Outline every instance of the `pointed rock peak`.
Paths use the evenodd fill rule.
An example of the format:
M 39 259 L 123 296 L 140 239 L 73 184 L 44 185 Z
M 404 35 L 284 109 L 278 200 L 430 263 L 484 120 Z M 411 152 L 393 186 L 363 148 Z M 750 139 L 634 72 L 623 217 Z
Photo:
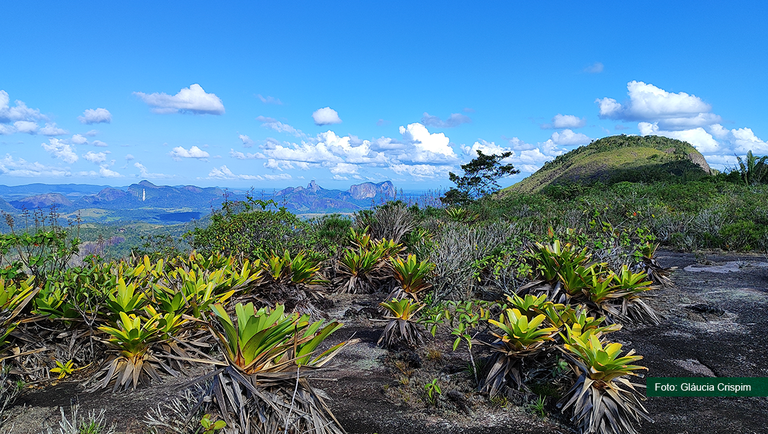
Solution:
M 157 186 L 146 180 L 143 180 L 137 184 L 143 187 L 153 188 L 157 188 Z
M 314 181 L 316 180 L 313 180 L 308 184 L 307 189 L 313 192 L 313 193 L 316 192 L 322 188 Z

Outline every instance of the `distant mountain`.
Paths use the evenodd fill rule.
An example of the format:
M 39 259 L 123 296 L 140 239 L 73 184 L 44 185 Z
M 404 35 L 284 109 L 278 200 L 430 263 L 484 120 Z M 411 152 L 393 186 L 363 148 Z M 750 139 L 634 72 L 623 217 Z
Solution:
M 178 186 L 159 186 L 145 180 L 126 187 L 93 186 L 72 184 L 62 185 L 35 184 L 24 186 L 0 186 L 0 210 L 17 214 L 23 209 L 33 210 L 37 208 L 46 209 L 54 205 L 63 216 L 71 219 L 77 218 L 85 222 L 103 222 L 140 221 L 159 224 L 178 223 L 200 218 L 219 208 L 225 199 L 225 190 L 216 187 Z M 336 190 L 324 189 L 313 180 L 305 187 L 290 187 L 271 194 L 262 192 L 262 199 L 273 199 L 293 213 L 318 213 L 353 212 L 369 208 L 373 204 L 382 203 L 395 197 L 395 187 L 390 181 L 352 185 L 348 190 Z M 238 191 L 229 191 L 227 200 L 233 201 L 245 199 L 245 193 Z
M 37 208 L 48 208 L 54 205 L 60 208 L 65 209 L 72 206 L 74 203 L 61 193 L 46 193 L 27 197 L 19 200 L 9 201 L 10 205 L 17 209 L 26 209 L 31 210 Z
M 108 186 L 100 185 L 76 184 L 54 184 L 56 185 L 37 183 L 24 185 L 10 186 L 0 185 L 0 197 L 7 201 L 25 198 L 32 196 L 50 193 L 60 193 L 73 201 L 82 196 L 95 194 Z
M 178 187 L 166 186 L 157 186 L 145 180 L 131 185 L 124 190 L 108 187 L 103 189 L 94 195 L 84 196 L 74 203 L 74 207 L 78 209 L 87 208 L 98 208 L 112 210 L 133 208 L 188 208 L 200 212 L 209 212 L 213 209 L 218 209 L 224 199 L 224 191 L 217 187 L 204 188 L 193 186 L 182 186 Z
M 313 180 L 305 187 L 290 187 L 279 191 L 274 194 L 274 200 L 291 212 L 300 213 L 353 212 L 369 208 L 373 202 L 384 202 L 391 199 L 395 196 L 395 189 L 393 184 L 389 181 L 378 183 L 367 182 L 362 184 L 352 185 L 347 191 L 325 189 L 321 187 Z

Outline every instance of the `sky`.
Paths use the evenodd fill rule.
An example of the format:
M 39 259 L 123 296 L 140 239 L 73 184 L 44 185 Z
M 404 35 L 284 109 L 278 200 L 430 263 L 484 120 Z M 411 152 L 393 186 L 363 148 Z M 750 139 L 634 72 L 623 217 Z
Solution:
M 768 155 L 768 120 L 766 116 L 768 56 L 768 1 L 597 2 L 547 1 L 236 2 L 156 1 L 112 2 L 0 1 L 0 184 L 73 183 L 125 186 L 145 179 L 160 185 L 192 185 L 258 189 L 305 185 L 314 179 L 321 187 L 345 189 L 354 183 L 392 181 L 398 189 L 419 190 L 451 188 L 448 172 L 456 173 L 481 150 L 486 153 L 514 152 L 506 161 L 522 172 L 501 182 L 505 186 L 517 182 L 553 158 L 596 139 L 617 134 L 660 135 L 688 141 L 702 152 L 711 166 L 721 170 L 733 167 L 738 154 Z

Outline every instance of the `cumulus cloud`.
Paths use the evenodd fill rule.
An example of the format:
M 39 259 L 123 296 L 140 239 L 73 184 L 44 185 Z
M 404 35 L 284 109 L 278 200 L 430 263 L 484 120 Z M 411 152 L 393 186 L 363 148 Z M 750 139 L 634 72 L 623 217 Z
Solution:
M 426 127 L 419 123 L 413 123 L 399 128 L 399 132 L 403 137 L 403 141 L 410 146 L 397 156 L 398 160 L 418 163 L 427 162 L 437 163 L 446 162 L 457 162 L 457 157 L 453 149 L 450 145 L 450 139 L 442 133 L 430 133 Z
M 321 126 L 323 125 L 338 124 L 342 122 L 337 112 L 329 107 L 325 107 L 317 110 L 312 114 L 313 119 L 316 125 Z
M 291 175 L 285 173 L 276 175 L 258 175 L 236 174 L 231 171 L 225 164 L 220 167 L 214 167 L 209 173 L 207 179 L 237 180 L 283 180 L 292 179 Z
M 183 158 L 188 158 L 203 159 L 211 157 L 208 152 L 204 151 L 197 146 L 193 146 L 188 150 L 180 146 L 173 148 L 170 154 L 173 159 L 178 161 Z
M 262 159 L 266 158 L 264 154 L 258 152 L 256 153 L 245 153 L 238 151 L 234 151 L 234 149 L 231 149 L 230 154 L 231 157 L 242 160 L 251 159 Z
M 495 144 L 495 142 L 489 142 L 481 139 L 475 142 L 471 147 L 466 145 L 462 147 L 464 154 L 471 158 L 475 158 L 478 154 L 477 153 L 478 150 L 487 155 L 498 155 L 502 154 L 506 152 L 512 152 L 514 158 L 515 153 L 512 149 L 503 147 Z
M 122 177 L 122 175 L 117 172 L 110 169 L 109 169 L 107 165 L 101 165 L 100 168 L 99 172 L 100 176 L 110 178 Z
M 253 146 L 254 142 L 253 140 L 249 138 L 249 136 L 241 134 L 238 136 L 241 141 L 242 141 L 244 147 L 249 147 Z
M 627 84 L 629 100 L 623 103 L 618 103 L 615 99 L 606 97 L 595 101 L 599 106 L 599 117 L 603 119 L 634 121 L 659 122 L 662 129 L 678 129 L 696 127 L 712 124 L 720 121 L 720 117 L 710 113 L 711 106 L 698 97 L 683 92 L 671 93 L 652 85 L 637 81 L 632 81 Z
M 98 140 L 93 140 L 95 141 L 91 142 L 92 145 L 98 147 L 107 147 L 108 145 L 108 144 L 102 141 Z
M 67 163 L 71 164 L 79 160 L 79 158 L 72 147 L 70 145 L 66 144 L 58 139 L 50 138 L 49 140 L 49 144 L 42 143 L 41 145 L 45 151 L 51 154 L 52 158 L 57 158 Z
M 584 69 L 585 72 L 595 74 L 603 72 L 604 68 L 604 65 L 600 62 L 595 62 L 595 63 L 591 65 Z
M 394 164 L 389 168 L 398 174 L 407 174 L 417 179 L 438 178 L 447 178 L 449 172 L 456 169 L 450 165 L 438 165 L 418 164 L 414 165 L 402 164 Z
M 62 177 L 72 175 L 68 170 L 50 166 L 46 166 L 38 162 L 30 163 L 23 159 L 14 159 L 9 153 L 4 158 L 0 159 L 0 172 L 4 175 L 15 177 L 34 177 L 47 176 Z
M 163 93 L 158 93 L 146 94 L 142 92 L 135 92 L 133 93 L 151 107 L 153 112 L 161 114 L 178 113 L 203 114 L 222 115 L 225 111 L 224 105 L 217 95 L 210 93 L 206 93 L 202 87 L 198 84 L 193 84 L 188 88 L 183 88 L 175 95 L 170 95 Z
M 99 164 L 105 162 L 107 158 L 107 154 L 109 154 L 109 151 L 101 152 L 96 153 L 89 150 L 83 157 L 87 161 L 92 163 Z
M 458 113 L 454 113 L 449 116 L 449 118 L 444 121 L 438 117 L 430 115 L 425 111 L 421 120 L 421 123 L 426 126 L 434 127 L 439 128 L 449 128 L 456 127 L 462 124 L 467 123 L 471 123 L 471 118 L 465 115 Z
M 138 162 L 134 163 L 134 165 L 140 172 L 139 177 L 146 179 L 156 179 L 173 178 L 175 175 L 170 175 L 159 173 L 150 173 L 144 165 Z
M 7 125 L 0 124 L 0 135 L 9 135 L 15 133 L 15 128 Z
M 5 123 L 10 123 L 18 121 L 31 121 L 45 118 L 38 109 L 32 109 L 27 107 L 23 101 L 16 100 L 13 108 L 10 104 L 9 94 L 5 90 L 0 90 L 0 124 Z
M 358 173 L 358 167 L 356 164 L 342 163 L 337 163 L 336 165 L 330 168 L 330 172 L 335 175 L 344 174 L 350 174 L 350 175 Z
M 72 136 L 71 141 L 72 143 L 77 144 L 83 144 L 87 143 L 87 139 L 83 136 L 79 134 L 76 134 Z
M 685 130 L 663 130 L 658 123 L 640 122 L 637 127 L 642 135 L 658 135 L 688 142 L 704 155 L 713 167 L 720 169 L 724 168 L 720 162 L 731 161 L 734 154 L 745 155 L 749 150 L 758 155 L 768 154 L 768 143 L 757 137 L 750 128 L 744 128 L 728 129 L 719 124 Z
M 84 136 L 91 137 L 95 136 L 99 133 L 97 129 L 96 131 L 94 128 L 94 130 L 90 130 L 84 134 L 86 135 Z
M 585 127 L 586 123 L 586 118 L 579 118 L 573 115 L 566 115 L 558 114 L 552 118 L 552 123 L 540 125 L 544 129 L 560 129 L 567 128 L 572 129 Z
M 28 121 L 17 121 L 12 125 L 14 125 L 16 132 L 32 134 L 32 135 L 36 134 L 39 127 L 36 122 Z
M 273 118 L 263 116 L 259 116 L 255 119 L 260 122 L 261 122 L 263 127 L 271 129 L 278 132 L 287 133 L 293 135 L 297 137 L 307 137 L 302 131 L 295 128 L 290 125 L 280 122 Z
M 68 131 L 57 127 L 56 123 L 47 123 L 44 125 L 46 126 L 39 130 L 40 134 L 48 136 L 55 136 L 64 135 L 69 133 Z
M 267 104 L 283 105 L 283 102 L 279 99 L 275 98 L 271 96 L 267 96 L 265 97 L 260 94 L 256 95 L 261 101 L 262 103 Z
M 555 132 L 551 135 L 550 139 L 557 145 L 562 146 L 585 145 L 590 143 L 592 139 L 584 134 L 582 133 L 576 133 L 569 129 L 566 129 L 560 132 Z
M 112 117 L 111 113 L 107 109 L 101 108 L 95 109 L 86 109 L 83 113 L 83 115 L 78 117 L 78 119 L 81 123 L 86 124 L 107 123 L 111 123 Z

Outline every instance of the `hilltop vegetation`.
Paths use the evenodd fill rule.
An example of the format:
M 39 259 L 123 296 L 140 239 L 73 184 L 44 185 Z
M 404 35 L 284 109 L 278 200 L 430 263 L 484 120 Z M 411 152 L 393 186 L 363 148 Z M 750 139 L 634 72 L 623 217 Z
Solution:
M 682 141 L 656 136 L 632 136 L 620 135 L 603 138 L 559 156 L 552 161 L 545 163 L 540 170 L 518 183 L 504 190 L 504 192 L 537 193 L 550 188 L 567 188 L 574 184 L 585 186 L 597 184 L 611 185 L 620 182 L 673 182 L 700 179 L 712 173 L 703 156 L 691 145 Z

